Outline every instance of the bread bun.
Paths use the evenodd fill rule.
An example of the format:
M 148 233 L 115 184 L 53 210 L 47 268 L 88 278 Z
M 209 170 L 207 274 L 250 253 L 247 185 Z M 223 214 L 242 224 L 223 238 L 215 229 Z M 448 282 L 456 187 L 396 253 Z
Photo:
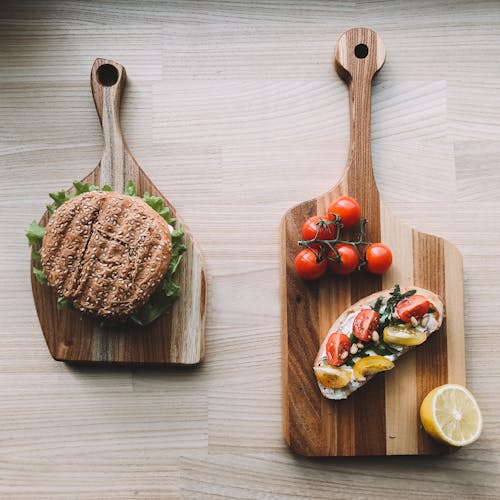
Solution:
M 48 222 L 41 250 L 41 263 L 49 285 L 55 288 L 59 296 L 66 298 L 80 311 L 104 318 L 117 319 L 126 317 L 138 311 L 148 300 L 166 273 L 171 257 L 172 243 L 168 223 L 141 198 L 110 192 L 94 191 L 77 196 L 66 202 L 54 212 Z

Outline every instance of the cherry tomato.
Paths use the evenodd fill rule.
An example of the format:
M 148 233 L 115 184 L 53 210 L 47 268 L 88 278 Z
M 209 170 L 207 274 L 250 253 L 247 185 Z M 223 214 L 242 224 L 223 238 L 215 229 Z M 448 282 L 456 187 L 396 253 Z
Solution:
M 335 333 L 331 334 L 327 342 L 326 347 L 326 351 L 328 362 L 333 366 L 341 366 L 346 360 L 349 355 L 349 352 L 351 344 L 347 335 L 340 333 Z
M 359 221 L 361 213 L 361 209 L 359 203 L 353 198 L 349 196 L 341 196 L 331 203 L 328 209 L 329 216 L 332 221 L 334 218 L 332 214 L 340 216 L 344 227 L 347 228 L 354 226 Z
M 353 246 L 347 244 L 339 243 L 335 245 L 341 260 L 340 264 L 331 260 L 328 260 L 328 268 L 333 272 L 340 275 L 346 275 L 351 273 L 358 267 L 359 263 L 359 257 L 357 252 Z M 332 250 L 329 250 L 327 255 L 332 258 L 336 257 Z
M 396 311 L 402 321 L 406 323 L 410 322 L 412 316 L 418 319 L 422 317 L 429 311 L 430 307 L 430 303 L 425 297 L 421 295 L 416 294 L 403 299 L 399 302 L 396 307 Z
M 330 220 L 326 217 L 322 218 L 322 217 L 315 215 L 306 220 L 302 228 L 302 236 L 304 240 L 310 240 L 316 237 L 317 234 L 318 239 L 327 240 L 334 239 L 336 231 L 335 225 L 332 224 L 327 226 L 328 225 L 321 224 L 321 220 Z
M 374 274 L 382 274 L 388 270 L 392 263 L 392 253 L 389 247 L 381 243 L 375 243 L 368 246 L 365 256 L 367 262 L 366 269 L 370 272 Z
M 380 318 L 379 314 L 375 311 L 371 309 L 363 309 L 358 313 L 354 319 L 353 326 L 353 335 L 362 341 L 366 342 L 371 340 L 373 333 L 379 325 Z
M 326 272 L 327 268 L 327 259 L 324 259 L 318 262 L 315 254 L 311 249 L 306 248 L 297 254 L 295 261 L 295 267 L 298 274 L 303 278 L 307 280 L 313 280 L 318 278 Z

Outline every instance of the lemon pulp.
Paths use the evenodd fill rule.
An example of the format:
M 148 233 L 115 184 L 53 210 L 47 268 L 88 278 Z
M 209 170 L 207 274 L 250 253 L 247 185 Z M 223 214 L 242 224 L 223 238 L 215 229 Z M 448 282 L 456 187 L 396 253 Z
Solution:
M 420 409 L 420 417 L 425 430 L 436 439 L 454 446 L 463 446 L 471 443 L 478 439 L 482 429 L 482 418 L 480 410 L 474 397 L 465 387 L 455 384 L 446 384 L 433 389 L 424 399 Z

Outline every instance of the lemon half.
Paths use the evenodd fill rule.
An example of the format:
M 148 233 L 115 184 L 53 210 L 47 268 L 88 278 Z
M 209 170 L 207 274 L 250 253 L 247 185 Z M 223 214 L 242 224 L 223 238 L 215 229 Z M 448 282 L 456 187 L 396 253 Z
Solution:
M 464 446 L 477 440 L 482 430 L 482 416 L 478 405 L 472 394 L 465 387 L 455 384 L 446 384 L 433 389 L 424 399 L 420 409 L 420 417 L 426 432 L 436 439 L 453 446 Z

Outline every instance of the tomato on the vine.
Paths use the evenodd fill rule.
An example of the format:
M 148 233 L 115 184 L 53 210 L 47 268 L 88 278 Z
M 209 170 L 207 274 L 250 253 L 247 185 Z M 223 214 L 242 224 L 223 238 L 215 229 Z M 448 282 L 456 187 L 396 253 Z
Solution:
M 328 210 L 330 220 L 334 220 L 334 214 L 339 216 L 344 227 L 347 228 L 354 226 L 359 221 L 361 213 L 361 209 L 359 203 L 353 198 L 349 196 L 341 196 L 332 202 L 329 207 Z
M 315 215 L 306 220 L 302 227 L 302 236 L 304 240 L 311 240 L 315 238 L 322 240 L 331 240 L 335 238 L 336 228 L 334 224 L 326 224 L 330 220 L 326 217 L 323 218 L 317 215 Z
M 392 253 L 389 247 L 381 243 L 374 243 L 369 245 L 366 251 L 365 257 L 366 261 L 366 269 L 370 272 L 374 274 L 382 274 L 388 270 L 392 263 Z
M 295 267 L 298 274 L 303 278 L 307 280 L 315 280 L 324 274 L 327 269 L 327 262 L 326 257 L 318 261 L 316 254 L 311 249 L 307 248 L 297 254 L 295 261 Z
M 328 361 L 332 366 L 341 366 L 345 361 L 349 355 L 349 351 L 351 346 L 348 336 L 342 333 L 335 332 L 331 334 L 327 342 L 326 347 L 326 353 Z
M 345 275 L 352 273 L 359 266 L 359 256 L 355 248 L 351 245 L 342 243 L 338 243 L 335 247 L 340 258 L 340 263 L 332 260 L 328 260 L 328 268 L 336 274 Z M 336 256 L 332 250 L 328 250 L 327 256 L 330 258 L 335 258 Z

